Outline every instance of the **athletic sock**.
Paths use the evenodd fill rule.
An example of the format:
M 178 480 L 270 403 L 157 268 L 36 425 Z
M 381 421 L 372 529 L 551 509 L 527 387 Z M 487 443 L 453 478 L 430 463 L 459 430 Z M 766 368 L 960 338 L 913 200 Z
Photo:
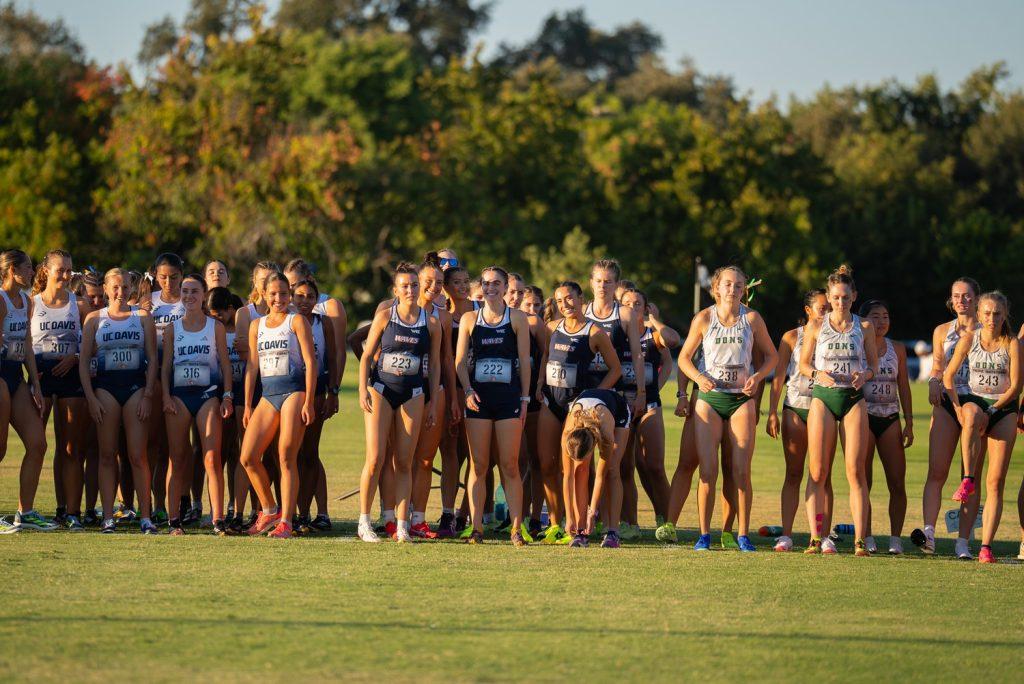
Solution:
M 425 522 L 425 512 L 418 512 L 414 511 L 412 517 L 412 524 L 417 525 Z
M 398 520 L 397 525 L 398 529 L 407 532 L 409 531 L 409 526 L 410 524 L 408 520 Z
M 370 526 L 371 522 L 370 521 L 370 514 L 359 514 L 359 526 Z
M 392 522 L 396 522 L 396 515 L 394 509 L 387 509 L 383 511 L 383 518 L 385 523 Z
M 277 514 L 278 510 L 278 506 L 274 506 L 269 508 L 263 507 L 262 511 L 265 515 L 269 516 Z

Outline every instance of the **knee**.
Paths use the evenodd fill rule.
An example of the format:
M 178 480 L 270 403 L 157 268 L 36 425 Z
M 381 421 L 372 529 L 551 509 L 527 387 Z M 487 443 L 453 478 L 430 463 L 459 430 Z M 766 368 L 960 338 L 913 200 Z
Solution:
M 514 460 L 501 468 L 501 470 L 506 482 L 510 482 L 514 480 L 518 481 L 520 478 L 520 469 L 517 461 Z
M 408 456 L 400 456 L 396 454 L 394 461 L 395 469 L 396 473 L 402 475 L 407 475 L 411 473 L 412 462 L 412 458 Z
M 710 482 L 717 480 L 718 474 L 718 468 L 717 463 L 710 462 L 708 463 L 701 463 L 699 466 L 699 474 L 701 481 Z
M 116 452 L 112 450 L 102 450 L 99 455 L 99 462 L 100 466 L 110 468 L 117 468 L 117 459 Z
M 608 484 L 613 486 L 621 484 L 622 480 L 621 475 L 619 469 L 615 468 L 609 468 L 606 473 L 605 478 Z
M 750 479 L 750 470 L 748 466 L 742 465 L 734 465 L 732 471 L 732 477 L 735 483 L 739 486 L 746 486 Z
M 559 471 L 557 460 L 552 458 L 541 459 L 540 466 L 541 472 L 543 476 L 556 476 Z

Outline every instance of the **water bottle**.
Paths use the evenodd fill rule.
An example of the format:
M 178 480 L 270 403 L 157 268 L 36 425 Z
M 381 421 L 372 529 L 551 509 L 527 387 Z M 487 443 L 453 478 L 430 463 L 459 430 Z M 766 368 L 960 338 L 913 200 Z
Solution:
M 838 535 L 850 535 L 855 534 L 855 526 L 852 524 L 838 524 L 833 527 L 833 532 Z
M 502 485 L 499 484 L 494 496 L 494 519 L 499 522 L 504 520 L 506 516 L 507 504 L 505 493 Z
M 782 526 L 772 525 L 768 526 L 763 526 L 759 528 L 758 532 L 761 537 L 777 537 L 782 535 L 783 531 Z
M 540 522 L 543 527 L 547 527 L 549 524 L 549 515 L 548 508 L 546 502 L 542 505 L 542 510 L 540 516 Z

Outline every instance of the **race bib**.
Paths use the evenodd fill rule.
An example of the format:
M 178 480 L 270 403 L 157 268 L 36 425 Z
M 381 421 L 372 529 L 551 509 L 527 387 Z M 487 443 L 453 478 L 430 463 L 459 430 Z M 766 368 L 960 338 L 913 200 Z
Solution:
M 94 357 L 89 360 L 89 368 L 90 378 L 95 378 L 97 373 L 98 363 L 98 358 Z
M 576 388 L 577 381 L 577 368 L 576 364 L 567 364 L 557 361 L 553 361 L 549 360 L 546 369 L 546 381 L 549 386 L 570 389 Z
M 43 358 L 49 360 L 55 360 L 76 352 L 77 350 L 73 342 L 65 340 L 52 340 L 47 343 L 42 353 Z
M 420 357 L 412 354 L 404 353 L 395 353 L 389 352 L 381 355 L 379 368 L 381 372 L 397 376 L 403 376 L 414 375 L 420 372 L 421 362 Z
M 878 404 L 892 404 L 895 400 L 896 392 L 894 383 L 889 381 L 878 381 L 869 383 L 866 388 L 865 398 L 867 403 Z
M 749 368 L 745 365 L 727 365 L 716 368 L 714 378 L 717 389 L 726 391 L 731 390 L 741 390 L 749 377 Z
M 497 383 L 510 384 L 512 380 L 512 361 L 509 359 L 502 359 L 486 358 L 475 361 L 475 369 L 474 380 L 478 383 Z
M 608 367 L 601 353 L 596 353 L 589 366 L 589 371 L 600 372 L 607 372 Z
M 635 368 L 631 362 L 627 362 L 622 365 L 622 379 L 624 383 L 635 385 L 636 383 L 636 377 Z M 645 362 L 644 364 L 645 372 L 645 384 L 650 383 L 654 375 L 653 364 Z
M 231 361 L 232 375 L 233 383 L 239 383 L 243 380 L 245 369 L 245 362 L 238 360 Z
M 23 362 L 25 359 L 25 339 L 12 339 L 7 341 L 7 351 L 5 360 L 15 362 Z
M 205 388 L 211 385 L 210 379 L 211 375 L 209 366 L 205 364 L 195 363 L 182 363 L 174 365 L 174 387 L 200 387 Z
M 260 373 L 262 377 L 267 378 L 284 376 L 288 375 L 289 368 L 288 349 L 274 349 L 261 352 L 259 356 Z
M 104 369 L 107 371 L 127 371 L 138 370 L 141 366 L 141 349 L 134 347 L 128 347 L 126 348 L 118 348 L 107 350 L 104 356 Z

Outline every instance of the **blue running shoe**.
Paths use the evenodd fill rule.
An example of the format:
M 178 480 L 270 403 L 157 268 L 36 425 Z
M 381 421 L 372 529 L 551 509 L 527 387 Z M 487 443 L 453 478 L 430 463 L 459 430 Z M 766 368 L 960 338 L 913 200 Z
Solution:
M 699 537 L 693 548 L 696 551 L 709 551 L 711 544 L 711 534 L 703 534 L 699 536 Z
M 756 548 L 750 540 L 748 535 L 742 535 L 738 537 L 738 543 L 739 549 L 743 552 L 756 552 Z

